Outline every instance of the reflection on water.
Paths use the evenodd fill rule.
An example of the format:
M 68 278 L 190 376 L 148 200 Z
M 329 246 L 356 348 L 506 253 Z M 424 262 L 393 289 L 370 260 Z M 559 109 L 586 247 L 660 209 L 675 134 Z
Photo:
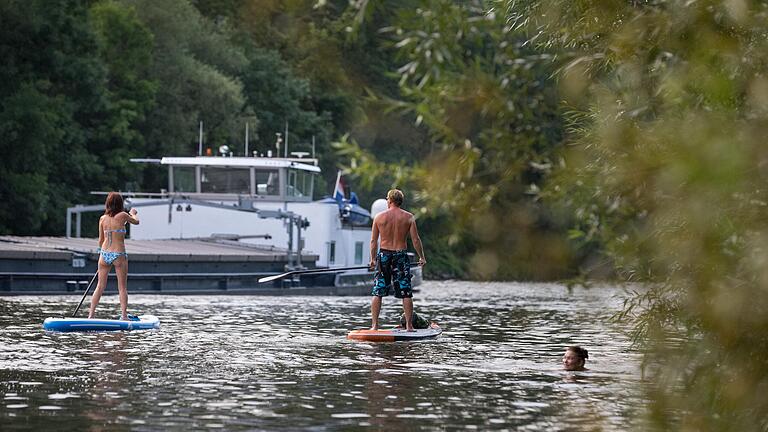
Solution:
M 227 430 L 327 430 L 371 428 L 375 430 L 514 429 L 549 430 L 627 430 L 641 404 L 637 354 L 630 352 L 626 333 L 607 320 L 620 305 L 617 288 L 577 289 L 570 293 L 560 285 L 502 283 L 426 282 L 415 298 L 416 310 L 442 324 L 444 335 L 426 342 L 362 343 L 345 340 L 346 331 L 369 325 L 368 297 L 131 296 L 131 311 L 156 314 L 161 320 L 160 330 L 108 333 L 59 334 L 42 331 L 43 318 L 68 314 L 76 303 L 75 297 L 0 297 L 0 422 L 5 430 L 67 427 L 82 430 L 129 429 L 191 430 L 222 427 Z M 590 349 L 589 372 L 567 373 L 559 369 L 565 346 L 578 343 Z M 394 298 L 386 298 L 381 317 L 394 325 L 401 310 Z M 117 315 L 117 297 L 104 297 L 104 311 L 111 307 Z

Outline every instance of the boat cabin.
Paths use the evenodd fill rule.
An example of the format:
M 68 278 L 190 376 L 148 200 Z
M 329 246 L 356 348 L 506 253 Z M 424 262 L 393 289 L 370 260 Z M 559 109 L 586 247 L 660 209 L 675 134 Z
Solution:
M 304 202 L 311 201 L 313 196 L 315 178 L 320 171 L 316 159 L 292 158 L 293 159 L 233 157 L 165 157 L 159 160 L 159 164 L 168 166 L 168 193 L 173 193 L 208 195 L 223 195 L 232 197 L 243 196 L 266 201 Z

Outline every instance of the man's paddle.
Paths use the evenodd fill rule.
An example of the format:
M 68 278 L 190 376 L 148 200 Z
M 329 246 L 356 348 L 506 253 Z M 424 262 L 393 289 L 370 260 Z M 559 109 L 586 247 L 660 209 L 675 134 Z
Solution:
M 76 316 L 86 297 L 93 283 L 96 279 L 98 275 L 98 270 L 97 270 L 87 287 L 84 294 L 77 307 L 72 315 L 72 317 L 76 317 Z
M 362 265 L 358 266 L 330 268 L 303 270 L 292 271 L 280 274 L 264 277 L 258 280 L 259 283 L 263 283 L 272 281 L 284 278 L 288 276 L 302 274 L 318 273 L 331 272 L 337 272 L 349 270 L 364 269 L 370 269 L 369 265 Z
M 283 278 L 288 276 L 302 274 L 318 273 L 333 272 L 337 272 L 349 270 L 364 269 L 375 270 L 367 265 L 359 265 L 361 266 L 342 267 L 330 268 L 326 268 L 307 270 L 301 270 L 293 271 L 271 276 L 263 277 L 258 280 L 259 283 L 263 283 L 272 281 Z M 419 266 L 418 263 L 410 263 L 411 268 Z

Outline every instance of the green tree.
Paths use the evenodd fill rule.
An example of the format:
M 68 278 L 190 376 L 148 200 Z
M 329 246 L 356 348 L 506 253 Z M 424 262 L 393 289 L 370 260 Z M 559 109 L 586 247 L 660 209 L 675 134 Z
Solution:
M 242 148 L 242 118 L 245 108 L 242 85 L 237 77 L 247 63 L 244 53 L 230 42 L 226 29 L 219 29 L 188 2 L 184 0 L 157 2 L 145 0 L 125 1 L 121 4 L 133 7 L 142 23 L 151 31 L 154 42 L 153 58 L 148 73 L 148 78 L 158 83 L 156 102 L 142 126 L 141 131 L 146 140 L 147 156 L 180 155 L 197 154 L 198 122 L 204 121 L 206 141 L 204 146 L 214 148 L 225 144 L 234 149 Z M 162 187 L 161 183 L 146 187 Z
M 504 15 L 486 11 L 484 1 L 460 2 L 437 0 L 419 2 L 399 11 L 396 23 L 388 28 L 401 65 L 399 69 L 401 99 L 386 101 L 391 109 L 410 117 L 430 135 L 427 145 L 404 150 L 395 164 L 366 171 L 365 166 L 377 166 L 371 155 L 348 147 L 355 142 L 339 143 L 342 152 L 350 157 L 349 170 L 374 182 L 377 175 L 384 175 L 383 181 L 416 190 L 417 215 L 438 221 L 448 217 L 455 228 L 447 246 L 471 258 L 468 270 L 479 278 L 549 278 L 568 275 L 572 257 L 567 242 L 561 240 L 567 222 L 531 199 L 556 161 L 556 152 L 563 134 L 557 87 L 549 77 L 555 69 L 552 65 L 553 55 L 528 44 L 524 31 L 510 31 Z M 409 172 L 397 167 L 410 164 L 415 158 L 418 168 Z
M 454 220 L 453 240 L 475 239 L 479 266 L 494 256 L 493 243 L 507 251 L 544 250 L 543 263 L 564 253 L 563 238 L 551 238 L 573 221 L 570 240 L 601 269 L 612 266 L 623 280 L 644 282 L 618 317 L 635 321 L 637 338 L 645 349 L 652 427 L 676 430 L 764 430 L 768 424 L 765 398 L 768 310 L 764 294 L 766 282 L 764 144 L 768 94 L 765 73 L 768 56 L 768 5 L 758 1 L 715 2 L 659 1 L 531 1 L 460 2 L 432 1 L 406 12 L 393 30 L 404 62 L 400 72 L 404 101 L 391 104 L 414 115 L 429 130 L 437 149 L 426 162 L 402 169 L 383 163 L 350 140 L 340 140 L 339 149 L 349 160 L 349 168 L 367 179 L 387 178 L 397 185 L 420 186 L 425 217 L 442 209 Z M 535 125 L 545 125 L 554 136 L 537 137 Z M 520 221 L 538 234 L 526 239 Z M 523 196 L 527 191 L 537 200 L 533 210 Z M 547 91 L 530 91 L 537 82 Z M 569 144 L 568 149 L 557 146 L 562 138 Z M 482 276 L 504 277 L 492 271 Z M 502 227 L 517 235 L 499 233 Z
M 151 33 L 138 19 L 134 10 L 111 1 L 94 3 L 90 10 L 90 21 L 97 38 L 99 56 L 107 70 L 107 107 L 105 115 L 90 119 L 89 124 L 96 130 L 89 146 L 90 151 L 98 157 L 105 166 L 103 184 L 110 185 L 112 189 L 122 189 L 128 182 L 139 180 L 135 176 L 136 171 L 129 161 L 130 157 L 141 157 L 146 155 L 145 140 L 138 128 L 145 123 L 148 112 L 153 108 L 158 85 L 149 76 L 152 59 L 153 38 Z
M 198 0 L 193 4 L 213 21 L 234 28 L 234 41 L 259 62 L 263 55 L 265 64 L 252 64 L 253 71 L 244 73 L 242 80 L 249 94 L 260 94 L 258 98 L 249 97 L 248 103 L 259 113 L 259 146 L 263 149 L 274 145 L 275 133 L 284 131 L 286 119 L 290 122 L 291 149 L 309 151 L 311 136 L 315 137 L 316 149 L 327 183 L 322 193 L 331 193 L 338 163 L 337 157 L 330 148 L 331 139 L 348 132 L 365 148 L 387 149 L 393 154 L 423 140 L 423 134 L 417 133 L 409 120 L 397 115 L 387 115 L 384 105 L 367 103 L 370 88 L 390 96 L 398 91 L 397 79 L 390 75 L 392 56 L 382 43 L 377 29 L 389 25 L 394 16 L 384 4 L 374 3 L 364 20 L 373 22 L 350 32 L 349 19 L 358 22 L 356 9 L 350 9 L 348 2 L 339 0 L 322 2 L 312 0 L 252 2 L 241 0 Z M 286 77 L 284 82 L 269 83 L 273 76 L 268 72 L 275 63 L 280 76 Z M 257 88 L 261 79 L 267 80 L 264 87 L 276 90 L 265 93 Z M 278 108 L 273 111 L 278 95 L 282 98 L 290 94 L 297 101 L 277 100 Z M 404 1 L 386 3 L 400 8 Z
M 289 128 L 289 151 L 299 150 L 306 151 L 307 138 L 316 135 L 319 141 L 328 142 L 330 128 L 325 124 L 329 120 L 313 110 L 308 80 L 296 77 L 292 69 L 282 60 L 277 52 L 258 48 L 248 50 L 249 66 L 242 76 L 246 98 L 254 114 L 260 120 L 257 134 L 259 151 L 265 153 L 269 149 L 275 152 L 276 133 L 283 133 L 287 121 Z M 297 148 L 296 138 L 300 136 L 304 144 L 302 148 Z M 285 147 L 281 146 L 281 156 Z
M 566 166 L 548 191 L 552 200 L 570 209 L 580 223 L 573 236 L 584 242 L 596 241 L 624 280 L 649 282 L 628 299 L 620 318 L 632 319 L 636 325 L 635 336 L 645 350 L 652 427 L 667 430 L 764 430 L 768 425 L 768 403 L 762 395 L 768 383 L 767 353 L 768 305 L 766 301 L 765 208 L 765 147 L 762 143 L 768 129 L 768 80 L 764 77 L 768 59 L 768 5 L 759 1 L 723 2 L 695 2 L 675 1 L 635 2 L 613 1 L 583 2 L 542 1 L 525 3 L 499 2 L 511 25 L 525 25 L 532 34 L 541 34 L 538 42 L 562 50 L 564 61 L 559 76 L 570 105 L 572 151 L 565 155 Z
M 106 109 L 105 72 L 97 56 L 96 40 L 89 26 L 85 2 L 76 2 L 66 7 L 56 7 L 42 1 L 9 1 L 0 3 L 0 53 L 5 65 L 0 71 L 0 131 L 4 137 L 0 146 L 3 156 L 0 163 L 0 231 L 18 234 L 62 234 L 64 225 L 64 208 L 74 202 L 83 201 L 89 188 L 100 187 L 99 180 L 102 170 L 96 158 L 88 151 L 89 137 L 93 135 L 90 120 L 102 116 Z
M 4 109 L 0 112 L 0 132 L 6 137 L 0 145 L 3 156 L 0 166 L 0 232 L 7 234 L 33 234 L 40 231 L 47 219 L 47 210 L 50 205 L 48 180 L 51 169 L 49 157 L 50 144 L 63 140 L 61 130 L 66 127 L 67 116 L 61 100 L 51 99 L 40 92 L 32 85 L 24 85 L 8 97 L 3 98 Z

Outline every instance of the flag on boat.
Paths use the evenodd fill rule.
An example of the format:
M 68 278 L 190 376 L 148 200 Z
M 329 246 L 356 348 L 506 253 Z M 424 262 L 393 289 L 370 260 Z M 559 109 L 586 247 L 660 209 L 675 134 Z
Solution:
M 371 219 L 371 214 L 359 205 L 359 198 L 355 192 L 350 191 L 348 200 L 346 197 L 346 185 L 342 177 L 342 171 L 338 171 L 334 189 L 332 196 L 324 198 L 321 202 L 337 205 L 339 210 L 339 216 L 344 223 L 356 226 L 369 226 Z
M 342 203 L 345 198 L 345 192 L 344 194 L 345 186 L 344 182 L 342 178 L 342 171 L 338 170 L 337 177 L 333 197 L 337 202 Z

